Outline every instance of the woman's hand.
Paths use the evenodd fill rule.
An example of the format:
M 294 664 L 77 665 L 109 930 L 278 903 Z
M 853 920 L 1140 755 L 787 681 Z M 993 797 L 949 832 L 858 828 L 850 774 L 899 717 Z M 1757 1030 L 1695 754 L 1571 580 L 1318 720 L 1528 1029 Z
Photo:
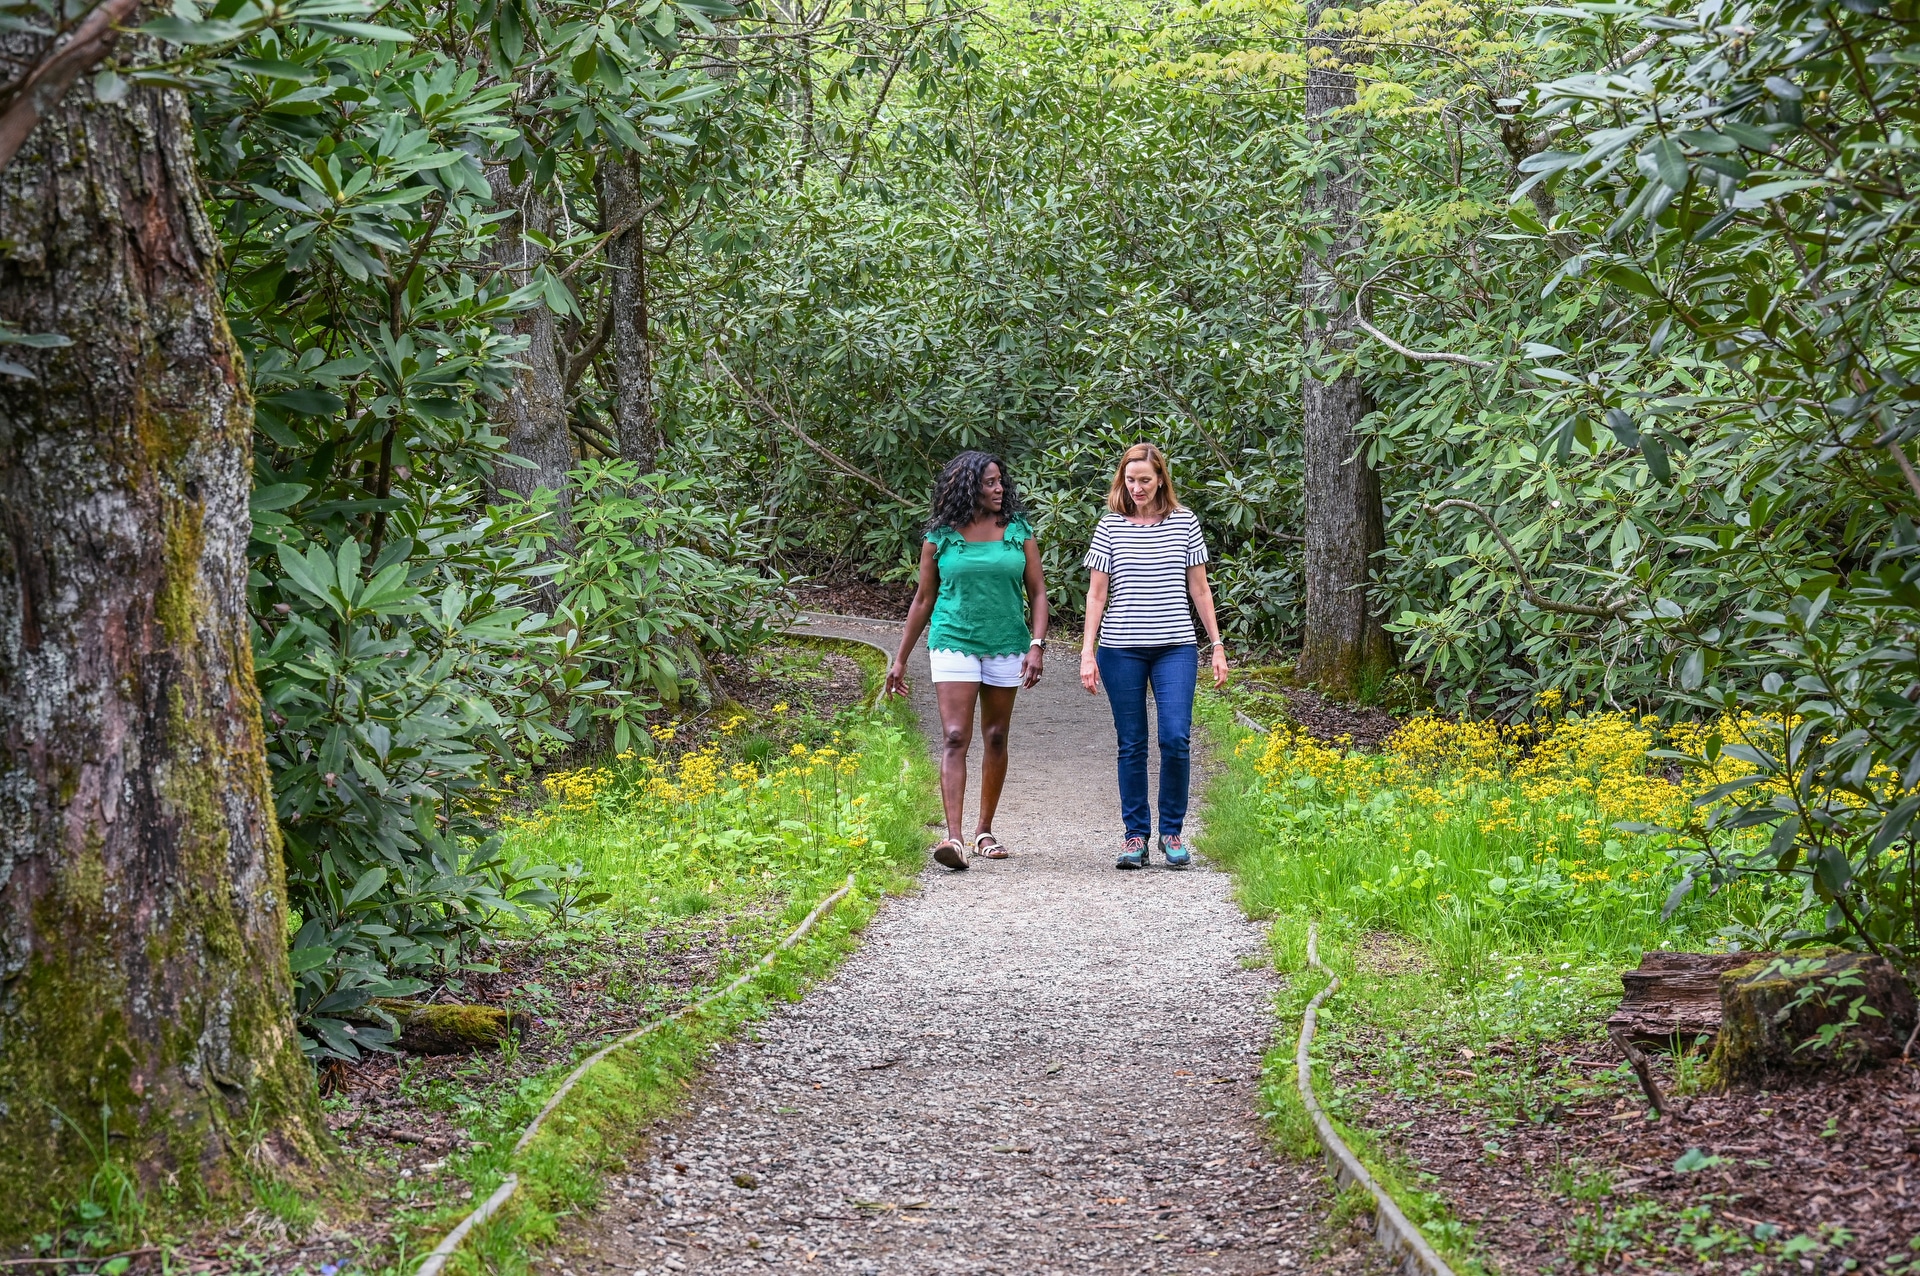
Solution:
M 1044 646 L 1036 645 L 1030 647 L 1023 661 L 1023 688 L 1030 689 L 1040 680 L 1043 670 Z
M 907 695 L 906 676 L 903 662 L 897 658 L 888 666 L 883 689 L 883 696 L 902 695 Z
M 1097 693 L 1099 685 L 1099 675 L 1097 662 L 1094 652 L 1083 650 L 1081 658 L 1080 681 L 1089 694 Z
M 1229 666 L 1223 647 L 1218 641 L 1212 645 L 1212 669 L 1216 690 L 1224 688 L 1228 680 Z

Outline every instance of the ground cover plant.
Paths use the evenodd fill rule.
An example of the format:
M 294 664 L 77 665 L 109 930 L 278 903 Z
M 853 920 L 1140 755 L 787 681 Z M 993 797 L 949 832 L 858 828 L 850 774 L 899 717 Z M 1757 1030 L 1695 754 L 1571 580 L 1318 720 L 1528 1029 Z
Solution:
M 456 1270 L 523 1271 L 561 1214 L 592 1205 L 604 1175 L 626 1162 L 651 1118 L 669 1112 L 709 1046 L 802 989 L 846 954 L 881 896 L 905 884 L 916 865 L 931 788 L 925 752 L 909 709 L 873 700 L 885 662 L 875 652 L 825 641 L 797 640 L 772 645 L 722 670 L 728 699 L 716 722 L 654 722 L 647 751 L 551 772 L 496 810 L 506 855 L 547 865 L 558 896 L 547 909 L 490 936 L 469 966 L 432 987 L 432 997 L 497 1005 L 530 1015 L 532 1028 L 494 1053 L 426 1057 L 372 1052 L 325 1068 L 325 1115 L 349 1166 L 343 1188 L 319 1197 L 268 1184 L 253 1212 L 219 1236 L 141 1232 L 141 1219 L 109 1217 L 105 1190 L 76 1212 L 67 1236 L 47 1236 L 45 1248 L 104 1254 L 153 1242 L 135 1261 L 262 1271 L 402 1272 L 512 1167 L 528 1182 L 511 1213 L 477 1235 Z M 859 885 L 803 944 L 727 1004 L 606 1060 L 570 1097 L 526 1156 L 512 1165 L 506 1151 L 573 1062 L 610 1038 L 686 1003 L 758 958 L 852 872 Z
M 1912 1071 L 1894 1067 L 1801 1095 L 1702 1094 L 1702 1058 L 1692 1052 L 1658 1058 L 1660 1083 L 1688 1098 L 1687 1120 L 1650 1121 L 1644 1095 L 1604 1034 L 1604 1020 L 1620 994 L 1619 973 L 1648 949 L 1773 948 L 1825 905 L 1807 888 L 1744 881 L 1713 896 L 1675 890 L 1686 874 L 1686 842 L 1672 833 L 1634 830 L 1680 823 L 1711 778 L 1672 769 L 1660 746 L 1687 743 L 1699 728 L 1564 708 L 1548 695 L 1535 723 L 1515 726 L 1413 715 L 1375 753 L 1318 741 L 1289 722 L 1266 734 L 1241 729 L 1225 700 L 1208 705 L 1210 727 L 1232 752 L 1208 799 L 1205 849 L 1233 869 L 1243 906 L 1272 920 L 1273 960 L 1287 978 L 1281 1002 L 1285 1044 L 1269 1063 L 1268 1096 L 1283 1136 L 1307 1154 L 1312 1142 L 1292 1090 L 1291 1030 L 1321 979 L 1305 970 L 1306 928 L 1318 924 L 1322 957 L 1348 984 L 1323 1013 L 1316 1054 L 1323 1099 L 1411 1214 L 1463 1270 L 1656 1271 L 1842 1270 L 1848 1263 L 1904 1270 L 1920 1220 L 1904 1193 L 1917 1167 L 1903 1123 L 1920 1102 Z

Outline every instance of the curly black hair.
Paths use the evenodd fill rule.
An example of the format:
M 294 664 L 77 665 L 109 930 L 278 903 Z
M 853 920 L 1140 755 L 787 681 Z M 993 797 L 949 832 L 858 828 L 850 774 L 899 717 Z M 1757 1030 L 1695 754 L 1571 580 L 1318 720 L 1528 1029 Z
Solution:
M 1009 469 L 997 455 L 969 449 L 949 461 L 936 479 L 928 531 L 943 527 L 962 528 L 971 523 L 979 513 L 980 493 L 985 470 L 990 465 L 998 466 L 1003 484 L 1003 502 L 997 517 L 998 524 L 1003 527 L 1025 512 Z

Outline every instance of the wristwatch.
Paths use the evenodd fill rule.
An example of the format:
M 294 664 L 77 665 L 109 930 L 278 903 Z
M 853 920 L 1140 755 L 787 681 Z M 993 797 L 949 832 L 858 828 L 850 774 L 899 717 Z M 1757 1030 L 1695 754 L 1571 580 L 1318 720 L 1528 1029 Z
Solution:
M 1045 642 L 1044 638 L 1036 637 L 1031 639 L 1030 643 L 1030 647 L 1043 647 Z

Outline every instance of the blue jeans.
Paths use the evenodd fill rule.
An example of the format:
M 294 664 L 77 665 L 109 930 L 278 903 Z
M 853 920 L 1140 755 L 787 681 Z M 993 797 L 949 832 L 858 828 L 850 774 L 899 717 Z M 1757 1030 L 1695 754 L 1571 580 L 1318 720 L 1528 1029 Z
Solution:
M 1197 644 L 1142 648 L 1096 647 L 1096 660 L 1113 714 L 1118 740 L 1118 778 L 1126 836 L 1148 838 L 1152 832 L 1147 769 L 1149 731 L 1146 706 L 1147 687 L 1152 684 L 1160 751 L 1159 826 L 1161 838 L 1181 835 L 1189 798 L 1191 721 L 1197 678 Z

